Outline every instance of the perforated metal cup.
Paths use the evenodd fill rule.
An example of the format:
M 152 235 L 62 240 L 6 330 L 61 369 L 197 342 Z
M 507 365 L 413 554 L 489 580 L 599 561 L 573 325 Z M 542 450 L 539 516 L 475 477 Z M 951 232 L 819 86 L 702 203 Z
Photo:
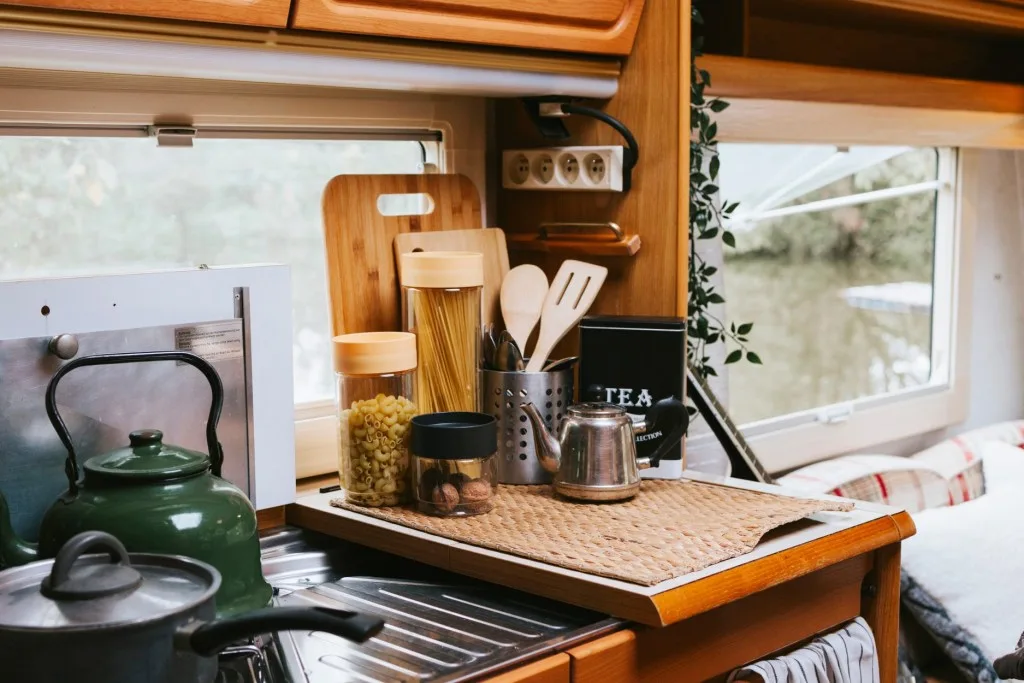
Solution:
M 498 483 L 523 485 L 551 483 L 552 475 L 543 469 L 537 459 L 532 425 L 520 407 L 522 403 L 531 402 L 538 408 L 548 427 L 557 433 L 568 407 L 574 400 L 574 365 L 558 371 L 534 373 L 483 370 L 483 389 L 481 411 L 495 416 L 498 421 Z

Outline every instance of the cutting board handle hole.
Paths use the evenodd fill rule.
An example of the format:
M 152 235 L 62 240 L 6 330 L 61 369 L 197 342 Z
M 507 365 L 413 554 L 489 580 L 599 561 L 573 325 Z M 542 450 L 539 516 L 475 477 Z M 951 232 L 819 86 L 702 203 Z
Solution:
M 425 193 L 411 193 L 409 194 L 383 194 L 378 196 L 376 204 L 381 215 L 388 216 L 402 216 L 425 215 L 430 214 L 434 211 L 435 203 L 432 197 Z

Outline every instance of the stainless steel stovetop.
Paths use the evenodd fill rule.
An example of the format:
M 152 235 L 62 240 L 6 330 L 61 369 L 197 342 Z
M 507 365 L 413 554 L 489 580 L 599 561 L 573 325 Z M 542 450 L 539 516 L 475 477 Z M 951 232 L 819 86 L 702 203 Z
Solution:
M 359 576 L 358 571 L 371 550 L 326 539 L 297 529 L 287 529 L 262 539 L 264 572 L 276 591 L 276 605 L 314 605 L 372 613 L 387 621 L 384 632 L 361 646 L 322 632 L 289 632 L 265 636 L 222 654 L 218 683 L 315 683 L 424 681 L 453 682 L 469 679 L 564 648 L 620 627 L 621 620 L 488 584 L 455 577 L 393 557 L 394 576 Z M 427 581 L 409 578 L 428 574 Z

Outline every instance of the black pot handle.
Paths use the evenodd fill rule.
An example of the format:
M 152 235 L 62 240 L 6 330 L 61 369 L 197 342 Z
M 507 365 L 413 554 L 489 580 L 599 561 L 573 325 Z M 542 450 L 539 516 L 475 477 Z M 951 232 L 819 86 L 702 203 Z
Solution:
M 661 460 L 670 449 L 677 445 L 687 431 L 689 420 L 689 416 L 684 404 L 673 396 L 658 400 L 647 412 L 644 421 L 648 433 L 653 429 L 662 429 L 664 433 L 661 443 L 649 458 L 649 467 L 657 467 Z
M 384 622 L 378 618 L 359 613 L 320 607 L 270 607 L 204 624 L 195 629 L 188 638 L 188 645 L 200 656 L 212 656 L 235 641 L 260 634 L 288 630 L 313 630 L 327 632 L 360 643 L 364 642 L 379 633 L 384 628 Z
M 92 355 L 76 358 L 65 363 L 58 369 L 49 382 L 45 396 L 45 408 L 51 423 L 68 452 L 65 469 L 71 495 L 77 493 L 79 473 L 78 461 L 68 428 L 57 410 L 55 395 L 58 382 L 67 374 L 76 368 L 89 366 L 161 361 L 179 361 L 189 364 L 201 371 L 210 384 L 212 396 L 211 405 L 206 427 L 207 445 L 213 474 L 220 477 L 223 460 L 223 452 L 216 434 L 216 427 L 222 411 L 224 395 L 222 382 L 217 372 L 209 362 L 194 353 L 179 351 L 158 351 Z
M 64 543 L 56 555 L 49 575 L 43 579 L 40 591 L 48 597 L 57 600 L 83 600 L 109 596 L 135 588 L 142 582 L 142 577 L 131 565 L 128 553 L 123 545 L 116 537 L 102 531 L 85 531 L 74 536 Z M 84 579 L 71 576 L 72 568 L 82 555 L 94 548 L 107 551 L 112 564 L 101 572 L 96 572 Z

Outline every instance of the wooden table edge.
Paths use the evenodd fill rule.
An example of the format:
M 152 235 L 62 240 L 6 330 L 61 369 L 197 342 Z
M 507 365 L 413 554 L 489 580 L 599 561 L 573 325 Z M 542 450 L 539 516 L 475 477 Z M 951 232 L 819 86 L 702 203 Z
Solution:
M 747 596 L 900 541 L 913 532 L 913 522 L 905 512 L 900 511 L 760 558 L 738 568 L 711 575 L 675 589 L 653 596 L 652 600 L 658 613 L 661 626 L 667 626 Z
M 593 584 L 581 578 L 473 552 L 450 543 L 438 543 L 410 537 L 390 538 L 368 525 L 301 504 L 287 506 L 287 519 L 290 523 L 464 575 L 602 612 L 650 626 L 668 626 L 701 613 L 862 554 L 899 542 L 915 532 L 913 521 L 906 512 L 894 509 L 872 520 L 753 560 L 741 566 L 717 573 L 655 595 L 645 596 L 605 585 L 596 596 Z

